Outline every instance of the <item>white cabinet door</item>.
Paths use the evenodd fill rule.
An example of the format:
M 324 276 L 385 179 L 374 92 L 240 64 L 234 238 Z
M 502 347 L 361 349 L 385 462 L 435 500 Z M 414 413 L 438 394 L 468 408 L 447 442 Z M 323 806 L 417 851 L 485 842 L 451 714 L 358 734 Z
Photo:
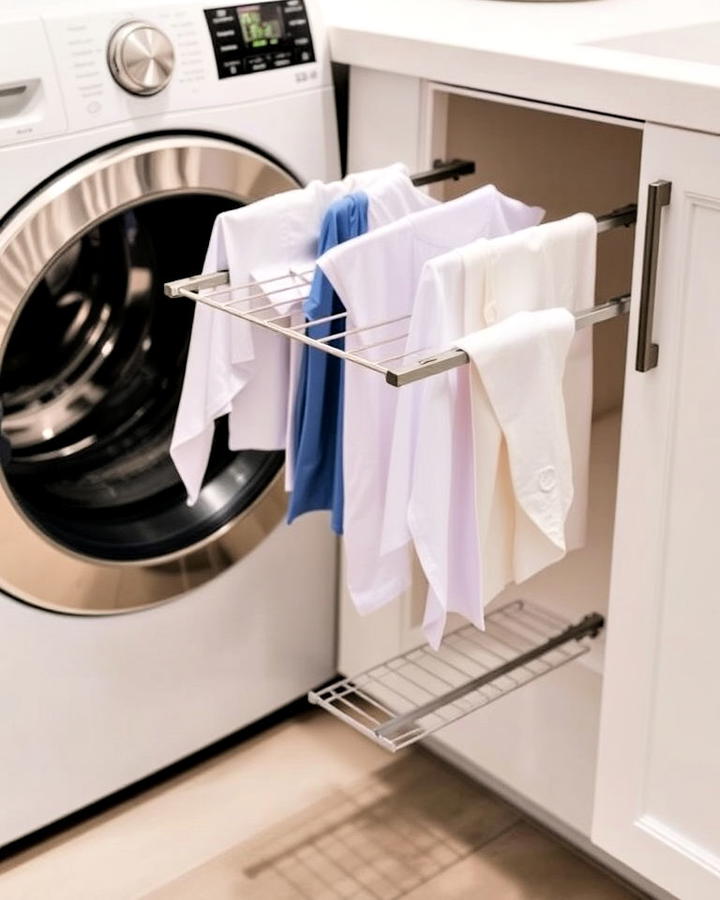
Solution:
M 716 900 L 720 895 L 720 423 L 720 137 L 648 125 L 643 146 L 641 195 L 652 181 L 672 181 L 671 201 L 661 218 L 653 340 L 660 346 L 658 366 L 642 374 L 635 369 L 646 198 L 641 196 L 626 385 L 593 838 L 599 846 L 683 900 Z

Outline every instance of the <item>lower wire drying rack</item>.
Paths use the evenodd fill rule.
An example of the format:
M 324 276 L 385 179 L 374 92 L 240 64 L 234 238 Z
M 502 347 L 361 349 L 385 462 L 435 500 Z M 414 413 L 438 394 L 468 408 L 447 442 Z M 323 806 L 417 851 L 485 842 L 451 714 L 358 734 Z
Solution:
M 485 632 L 468 624 L 448 634 L 437 653 L 426 647 L 417 648 L 351 678 L 346 678 L 308 694 L 309 701 L 322 707 L 384 748 L 395 752 L 536 679 L 587 653 L 590 648 L 589 638 L 595 638 L 605 623 L 602 616 L 593 612 L 574 625 L 524 600 L 517 600 L 487 613 Z

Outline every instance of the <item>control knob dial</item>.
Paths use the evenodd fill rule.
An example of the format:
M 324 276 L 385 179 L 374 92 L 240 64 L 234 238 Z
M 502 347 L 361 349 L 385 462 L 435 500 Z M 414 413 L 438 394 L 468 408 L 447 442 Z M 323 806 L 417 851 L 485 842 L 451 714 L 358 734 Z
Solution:
M 171 42 L 164 32 L 152 25 L 141 21 L 131 21 L 122 25 L 112 34 L 108 46 L 108 63 L 111 73 L 118 84 L 130 93 L 138 95 L 151 95 L 157 93 L 167 86 L 170 80 L 174 66 L 174 50 Z

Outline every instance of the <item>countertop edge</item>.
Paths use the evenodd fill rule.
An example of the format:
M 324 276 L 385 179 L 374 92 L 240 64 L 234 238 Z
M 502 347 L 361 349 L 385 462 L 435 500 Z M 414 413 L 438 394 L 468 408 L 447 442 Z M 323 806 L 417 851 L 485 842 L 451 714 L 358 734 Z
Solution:
M 556 48 L 556 56 L 530 56 L 517 52 L 449 45 L 340 25 L 331 25 L 329 32 L 332 58 L 337 62 L 546 103 L 556 104 L 601 114 L 720 134 L 720 79 L 717 85 L 704 83 L 697 78 L 674 79 L 643 71 L 621 71 L 611 65 L 617 54 L 608 54 L 606 63 L 594 48 Z M 651 60 L 650 68 L 658 69 L 665 60 Z

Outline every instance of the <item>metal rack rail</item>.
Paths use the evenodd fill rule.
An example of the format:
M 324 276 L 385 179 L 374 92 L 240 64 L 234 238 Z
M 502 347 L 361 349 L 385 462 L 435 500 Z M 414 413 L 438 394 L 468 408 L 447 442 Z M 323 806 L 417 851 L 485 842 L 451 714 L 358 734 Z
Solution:
M 587 614 L 578 624 L 570 624 L 552 614 L 521 599 L 487 613 L 485 632 L 467 624 L 446 636 L 438 652 L 422 646 L 351 678 L 345 678 L 307 695 L 310 702 L 322 707 L 384 748 L 394 752 L 499 699 L 528 683 L 587 653 L 590 648 L 589 638 L 595 637 L 604 625 L 603 617 L 596 613 Z
M 388 384 L 399 387 L 466 364 L 469 360 L 465 351 L 455 347 L 408 349 L 405 344 L 410 316 L 402 316 L 361 327 L 349 327 L 321 338 L 311 337 L 307 332 L 315 326 L 343 322 L 347 316 L 345 312 L 309 321 L 297 321 L 310 286 L 313 270 L 291 271 L 272 278 L 240 285 L 230 285 L 228 271 L 221 271 L 193 276 L 166 283 L 165 292 L 169 298 L 185 297 L 244 320 L 252 324 L 383 375 Z M 576 328 L 588 327 L 626 313 L 629 307 L 630 295 L 623 295 L 596 306 L 576 313 Z M 475 171 L 474 162 L 454 159 L 449 162 L 436 161 L 433 169 L 413 176 L 413 183 L 418 186 L 471 174 Z M 630 205 L 597 218 L 598 233 L 632 225 L 636 218 L 636 206 Z M 379 359 L 368 358 L 368 353 L 384 346 L 388 354 Z M 358 345 L 350 349 L 334 345 L 341 338 Z
M 603 616 L 593 612 L 574 625 L 520 599 L 487 613 L 484 632 L 468 624 L 446 636 L 438 652 L 422 646 L 351 678 L 344 678 L 307 696 L 311 700 L 388 750 L 395 752 L 588 652 L 590 641 L 604 626 Z M 321 351 L 383 375 L 388 384 L 399 387 L 469 363 L 466 353 L 457 347 L 407 349 L 409 315 L 354 328 L 344 312 L 308 321 L 301 314 L 315 270 L 290 270 L 269 279 L 231 285 L 227 271 L 212 272 L 167 283 L 164 291 L 169 298 L 185 297 Z M 627 313 L 631 297 L 623 295 L 575 314 L 577 329 L 588 327 Z M 455 159 L 412 177 L 417 186 L 474 173 L 474 163 Z M 596 218 L 598 234 L 636 223 L 636 206 L 630 205 Z M 343 329 L 315 339 L 308 332 L 316 325 L 338 326 Z M 337 347 L 338 339 L 357 346 Z

